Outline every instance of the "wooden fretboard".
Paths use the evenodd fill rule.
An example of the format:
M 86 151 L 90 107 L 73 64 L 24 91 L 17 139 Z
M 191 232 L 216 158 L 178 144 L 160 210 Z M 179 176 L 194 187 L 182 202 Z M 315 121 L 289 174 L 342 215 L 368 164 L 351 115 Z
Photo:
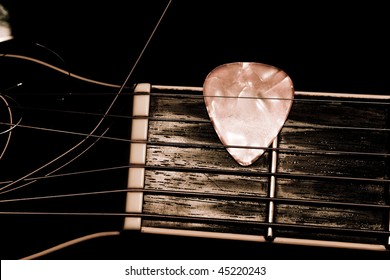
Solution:
M 141 109 L 137 108 L 139 100 L 134 99 L 134 111 L 142 111 L 134 114 L 133 121 L 143 123 L 143 131 L 132 138 L 131 156 L 139 157 L 130 162 L 128 205 L 127 212 L 135 215 L 126 219 L 125 229 L 133 229 L 151 233 L 209 237 L 335 247 L 360 248 L 374 250 L 385 250 L 389 245 L 389 196 L 389 120 L 390 96 L 296 92 L 292 109 L 284 126 L 275 141 L 253 165 L 244 167 L 237 164 L 222 145 L 211 124 L 203 101 L 202 88 L 155 86 L 143 84 L 133 97 L 147 100 L 147 105 L 141 102 Z

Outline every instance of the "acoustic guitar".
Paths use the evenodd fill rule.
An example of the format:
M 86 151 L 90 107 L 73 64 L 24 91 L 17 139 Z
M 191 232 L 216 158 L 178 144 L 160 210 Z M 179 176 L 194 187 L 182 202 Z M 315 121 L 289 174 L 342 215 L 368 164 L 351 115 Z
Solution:
M 40 86 L 26 90 L 16 80 L 8 79 L 1 84 L 15 85 L 2 93 L 1 118 L 2 131 L 1 180 L 2 258 L 68 258 L 66 254 L 61 257 L 61 251 L 110 238 L 137 240 L 152 236 L 180 243 L 189 238 L 202 242 L 241 242 L 241 246 L 269 246 L 267 250 L 277 250 L 278 246 L 295 246 L 299 248 L 338 248 L 354 252 L 369 252 L 378 256 L 388 256 L 389 244 L 389 108 L 390 96 L 295 91 L 288 117 L 269 147 L 258 147 L 265 151 L 252 165 L 244 166 L 237 163 L 219 139 L 208 114 L 204 99 L 203 88 L 142 83 L 123 88 L 121 94 L 117 94 L 119 86 L 87 80 L 41 61 L 23 55 L 3 54 L 2 65 L 20 63 L 24 66 L 8 68 L 4 75 L 17 77 Z M 51 73 L 51 81 L 43 81 L 29 74 L 37 71 Z M 77 82 L 79 88 L 86 84 L 89 91 L 68 92 L 68 88 L 75 88 Z M 64 90 L 55 92 L 47 85 L 53 85 Z M 99 249 L 93 246 L 89 259 Z M 167 251 L 153 256 L 168 256 Z
M 32 55 L 24 49 L 0 54 L 0 183 L 1 259 L 161 259 L 216 258 L 220 259 L 375 258 L 389 258 L 390 231 L 389 148 L 389 95 L 372 93 L 305 91 L 294 89 L 293 98 L 285 99 L 292 104 L 280 128 L 269 145 L 253 146 L 225 144 L 220 138 L 209 113 L 206 98 L 214 95 L 204 91 L 203 85 L 170 85 L 144 82 L 116 84 L 99 81 L 75 74 L 63 64 L 53 63 L 53 52 L 43 57 Z M 228 152 L 234 149 L 262 150 L 261 155 L 248 165 L 242 165 Z M 256 103 L 258 98 L 248 98 Z

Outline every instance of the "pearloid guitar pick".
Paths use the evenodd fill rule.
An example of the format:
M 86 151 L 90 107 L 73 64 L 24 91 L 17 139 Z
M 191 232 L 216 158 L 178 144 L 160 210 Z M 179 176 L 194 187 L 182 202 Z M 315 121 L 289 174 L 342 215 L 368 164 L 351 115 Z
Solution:
M 209 73 L 205 80 L 203 87 L 204 100 L 210 119 L 217 134 L 231 156 L 242 166 L 249 166 L 259 158 L 270 145 L 278 134 L 285 122 L 292 106 L 294 95 L 294 88 L 290 77 L 283 71 L 273 66 L 252 62 L 236 62 L 222 65 L 217 67 Z

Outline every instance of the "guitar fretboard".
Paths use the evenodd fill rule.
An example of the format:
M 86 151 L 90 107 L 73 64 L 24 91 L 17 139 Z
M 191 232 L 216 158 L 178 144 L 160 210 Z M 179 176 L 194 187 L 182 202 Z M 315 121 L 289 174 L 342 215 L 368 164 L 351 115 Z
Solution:
M 219 140 L 209 119 L 204 103 L 201 88 L 194 88 L 141 85 L 134 96 L 133 125 L 130 158 L 129 187 L 127 210 L 133 217 L 126 218 L 125 228 L 157 233 L 273 242 L 282 243 L 384 250 L 389 244 L 389 134 L 389 114 L 390 96 L 363 96 L 344 94 L 297 92 L 287 121 L 272 145 L 268 147 L 259 147 L 266 151 L 253 165 L 244 167 L 234 161 Z

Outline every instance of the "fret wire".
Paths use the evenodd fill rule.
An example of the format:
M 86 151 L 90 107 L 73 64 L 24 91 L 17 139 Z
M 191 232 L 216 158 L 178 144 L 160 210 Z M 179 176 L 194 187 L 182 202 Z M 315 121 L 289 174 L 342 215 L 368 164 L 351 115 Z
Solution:
M 365 235 L 373 237 L 389 237 L 390 232 L 383 230 L 357 229 L 353 228 L 330 227 L 328 226 L 318 226 L 298 224 L 294 224 L 272 223 L 256 221 L 240 220 L 204 217 L 196 217 L 172 215 L 168 215 L 144 213 L 128 213 L 112 212 L 108 213 L 100 212 L 49 212 L 27 211 L 0 211 L 0 215 L 37 215 L 60 216 L 84 216 L 91 217 L 89 216 L 108 217 L 137 217 L 145 219 L 162 220 L 188 222 L 225 224 L 238 225 L 258 226 L 265 229 L 270 226 L 274 227 L 275 229 L 296 230 L 312 230 L 317 232 L 330 233 L 346 234 Z
M 276 190 L 276 177 L 272 175 L 271 175 L 269 179 L 268 190 L 268 196 L 270 199 L 268 203 L 268 220 L 269 224 L 274 222 L 275 212 L 275 199 L 274 201 Z M 277 151 L 272 151 L 271 155 L 270 153 L 271 158 L 270 173 L 275 173 L 277 169 L 278 155 Z M 268 239 L 272 239 L 274 238 L 273 229 L 272 227 L 268 227 L 267 232 L 266 238 Z M 272 147 L 273 148 L 277 148 L 278 146 L 278 137 L 277 137 L 273 140 Z

